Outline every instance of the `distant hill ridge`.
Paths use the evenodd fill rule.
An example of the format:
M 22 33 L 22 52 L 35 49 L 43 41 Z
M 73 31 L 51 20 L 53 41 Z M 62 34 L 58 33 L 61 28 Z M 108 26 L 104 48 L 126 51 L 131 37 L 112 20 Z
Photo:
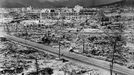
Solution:
M 35 8 L 53 8 L 68 7 L 74 7 L 76 5 L 80 5 L 86 7 L 90 7 L 94 6 L 103 5 L 114 3 L 122 1 L 123 0 L 4 0 L 2 1 L 0 0 L 0 3 L 1 7 L 9 8 L 13 8 L 26 7 L 31 6 Z
M 128 6 L 134 6 L 134 0 L 124 0 L 124 4 Z

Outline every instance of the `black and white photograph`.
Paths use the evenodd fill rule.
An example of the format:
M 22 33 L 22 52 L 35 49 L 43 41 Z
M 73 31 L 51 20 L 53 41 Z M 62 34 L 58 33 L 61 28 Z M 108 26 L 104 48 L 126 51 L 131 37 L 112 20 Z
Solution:
M 0 0 L 0 75 L 134 75 L 134 0 Z

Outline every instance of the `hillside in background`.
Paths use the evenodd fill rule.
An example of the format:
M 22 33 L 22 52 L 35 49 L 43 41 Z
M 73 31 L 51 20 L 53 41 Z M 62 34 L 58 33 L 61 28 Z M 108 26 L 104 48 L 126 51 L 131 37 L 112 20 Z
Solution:
M 123 0 L 0 0 L 0 6 L 2 7 L 11 8 L 24 7 L 31 6 L 37 8 L 45 8 L 43 7 L 48 8 L 53 8 L 68 7 L 74 7 L 76 5 L 80 5 L 85 7 L 89 7 L 102 5 L 109 4 L 122 1 Z
M 134 6 L 134 0 L 124 0 L 124 5 L 130 6 Z

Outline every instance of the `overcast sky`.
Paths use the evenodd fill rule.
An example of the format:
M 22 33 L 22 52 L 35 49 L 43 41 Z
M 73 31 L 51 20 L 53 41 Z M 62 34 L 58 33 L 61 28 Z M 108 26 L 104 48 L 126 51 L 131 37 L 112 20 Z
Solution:
M 80 5 L 86 7 L 88 7 L 96 5 L 105 4 L 114 2 L 118 1 L 122 1 L 120 0 L 0 0 L 0 7 L 8 7 L 8 8 L 23 7 L 32 6 L 33 7 L 40 8 L 41 6 L 41 8 L 45 7 L 50 8 L 55 7 L 59 8 L 60 7 L 74 7 L 76 5 Z

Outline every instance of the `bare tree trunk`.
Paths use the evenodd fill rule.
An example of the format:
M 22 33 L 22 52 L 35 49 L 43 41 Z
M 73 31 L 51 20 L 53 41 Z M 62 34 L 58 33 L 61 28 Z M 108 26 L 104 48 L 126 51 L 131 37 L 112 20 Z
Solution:
M 116 49 L 116 40 L 113 45 L 113 47 L 112 58 L 110 66 L 110 75 L 113 75 L 113 70 L 114 60 L 114 56 Z

